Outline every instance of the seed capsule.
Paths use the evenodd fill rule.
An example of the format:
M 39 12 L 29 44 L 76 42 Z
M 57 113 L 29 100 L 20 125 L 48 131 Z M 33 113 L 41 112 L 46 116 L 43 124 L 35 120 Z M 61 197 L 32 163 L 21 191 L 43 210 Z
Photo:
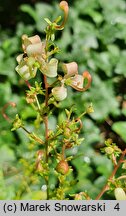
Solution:
M 55 87 L 52 89 L 52 93 L 54 97 L 57 101 L 61 101 L 65 99 L 67 96 L 67 89 L 65 87 L 61 86 L 62 87 Z
M 58 172 L 64 175 L 68 173 L 69 169 L 68 163 L 64 160 L 61 160 L 58 164 L 56 168 L 57 172 Z
M 107 154 L 112 154 L 114 151 L 115 150 L 111 147 L 107 147 L 106 146 L 105 151 Z
M 118 188 L 115 189 L 114 192 L 116 200 L 126 200 L 126 195 L 123 189 L 118 187 Z

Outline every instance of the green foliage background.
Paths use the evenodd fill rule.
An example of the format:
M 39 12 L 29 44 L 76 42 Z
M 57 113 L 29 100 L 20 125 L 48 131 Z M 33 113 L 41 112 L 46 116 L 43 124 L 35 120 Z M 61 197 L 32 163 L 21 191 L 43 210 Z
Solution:
M 83 128 L 80 136 L 86 138 L 80 147 L 67 151 L 67 155 L 73 155 L 75 156 L 71 163 L 74 170 L 73 176 L 69 177 L 76 180 L 76 184 L 70 187 L 68 193 L 74 193 L 86 190 L 93 199 L 95 198 L 111 173 L 112 167 L 111 161 L 100 153 L 100 148 L 104 146 L 104 140 L 110 137 L 115 141 L 120 148 L 124 149 L 126 145 L 126 123 L 125 119 L 126 113 L 126 17 L 126 4 L 125 0 L 111 0 L 111 5 L 109 0 L 73 0 L 70 6 L 69 18 L 64 30 L 56 35 L 56 42 L 62 51 L 57 56 L 58 59 L 65 62 L 76 61 L 79 66 L 79 71 L 80 75 L 84 70 L 89 70 L 93 79 L 91 88 L 86 93 L 79 93 L 70 89 L 68 98 L 63 103 L 59 110 L 57 110 L 50 120 L 50 124 L 54 129 L 56 125 L 56 117 L 60 122 L 64 117 L 64 108 L 69 109 L 72 104 L 76 104 L 77 109 L 75 112 L 75 116 L 81 113 L 92 101 L 95 112 L 83 118 Z M 16 62 L 15 58 L 21 51 L 21 38 L 22 34 L 26 34 L 30 35 L 39 34 L 44 40 L 44 29 L 46 24 L 43 18 L 47 17 L 53 21 L 61 12 L 58 7 L 58 1 L 53 1 L 46 3 L 37 1 L 35 4 L 22 4 L 17 8 L 15 4 L 14 23 L 12 24 L 8 19 L 8 25 L 3 21 L 0 30 L 0 112 L 7 102 L 12 101 L 18 104 L 16 108 L 7 107 L 7 113 L 12 120 L 18 112 L 26 123 L 28 129 L 32 130 L 32 120 L 34 120 L 35 115 L 31 108 L 26 106 L 24 91 L 28 88 L 15 71 Z M 10 130 L 12 125 L 6 121 L 0 113 L 0 199 L 45 199 L 44 184 L 41 178 L 32 173 L 37 146 L 33 146 L 22 130 L 19 130 L 13 133 Z M 57 182 L 52 175 L 49 186 L 53 189 Z M 103 199 L 114 199 L 113 193 L 103 195 Z M 6 13 L 6 9 L 3 4 L 1 7 Z M 44 136 L 42 131 L 41 136 Z

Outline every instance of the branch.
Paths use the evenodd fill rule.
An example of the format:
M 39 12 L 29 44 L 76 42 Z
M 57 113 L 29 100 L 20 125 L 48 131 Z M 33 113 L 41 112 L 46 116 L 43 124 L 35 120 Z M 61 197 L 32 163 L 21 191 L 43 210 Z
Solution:
M 124 157 L 126 153 L 126 148 L 122 153 L 122 154 L 117 164 L 118 165 L 115 165 L 114 169 L 111 175 L 108 180 L 109 181 L 111 181 L 115 175 L 122 162 Z M 110 189 L 109 188 L 108 181 L 107 183 L 103 188 L 96 198 L 95 200 L 99 200 L 106 191 Z

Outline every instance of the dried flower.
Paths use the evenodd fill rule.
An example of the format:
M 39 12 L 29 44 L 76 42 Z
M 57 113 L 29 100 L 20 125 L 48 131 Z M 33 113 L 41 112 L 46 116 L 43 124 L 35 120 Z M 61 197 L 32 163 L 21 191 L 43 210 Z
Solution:
M 81 88 L 79 89 L 83 88 L 83 83 L 84 79 L 82 75 L 76 74 L 78 75 L 76 75 L 73 77 L 71 79 L 72 83 L 71 81 L 71 86 L 74 87 Z
M 57 25 L 54 27 L 58 30 L 62 30 L 64 27 L 68 16 L 69 8 L 68 3 L 65 1 L 61 1 L 59 5 L 60 9 L 64 11 L 64 19 L 61 25 Z
M 28 93 L 26 95 L 26 99 L 27 103 L 29 103 L 30 104 L 35 102 L 36 101 L 35 94 L 30 93 L 32 94 Z

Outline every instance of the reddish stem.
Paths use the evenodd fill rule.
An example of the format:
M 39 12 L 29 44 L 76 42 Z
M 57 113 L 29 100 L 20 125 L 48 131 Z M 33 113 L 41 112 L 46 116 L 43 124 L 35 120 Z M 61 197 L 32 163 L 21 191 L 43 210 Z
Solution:
M 12 102 L 7 102 L 9 103 L 6 103 L 2 109 L 2 114 L 4 118 L 8 121 L 10 121 L 10 119 L 5 112 L 8 107 L 9 106 L 16 107 L 16 103 Z
M 111 175 L 108 180 L 109 181 L 111 181 L 115 175 L 122 162 L 124 157 L 126 153 L 126 148 L 122 153 L 122 154 L 117 164 L 118 165 L 115 165 L 114 169 Z M 99 200 L 106 191 L 110 189 L 109 188 L 108 182 L 103 188 L 96 198 L 95 200 Z
M 25 82 L 29 89 L 31 89 L 31 86 L 29 82 L 28 81 L 27 79 Z

